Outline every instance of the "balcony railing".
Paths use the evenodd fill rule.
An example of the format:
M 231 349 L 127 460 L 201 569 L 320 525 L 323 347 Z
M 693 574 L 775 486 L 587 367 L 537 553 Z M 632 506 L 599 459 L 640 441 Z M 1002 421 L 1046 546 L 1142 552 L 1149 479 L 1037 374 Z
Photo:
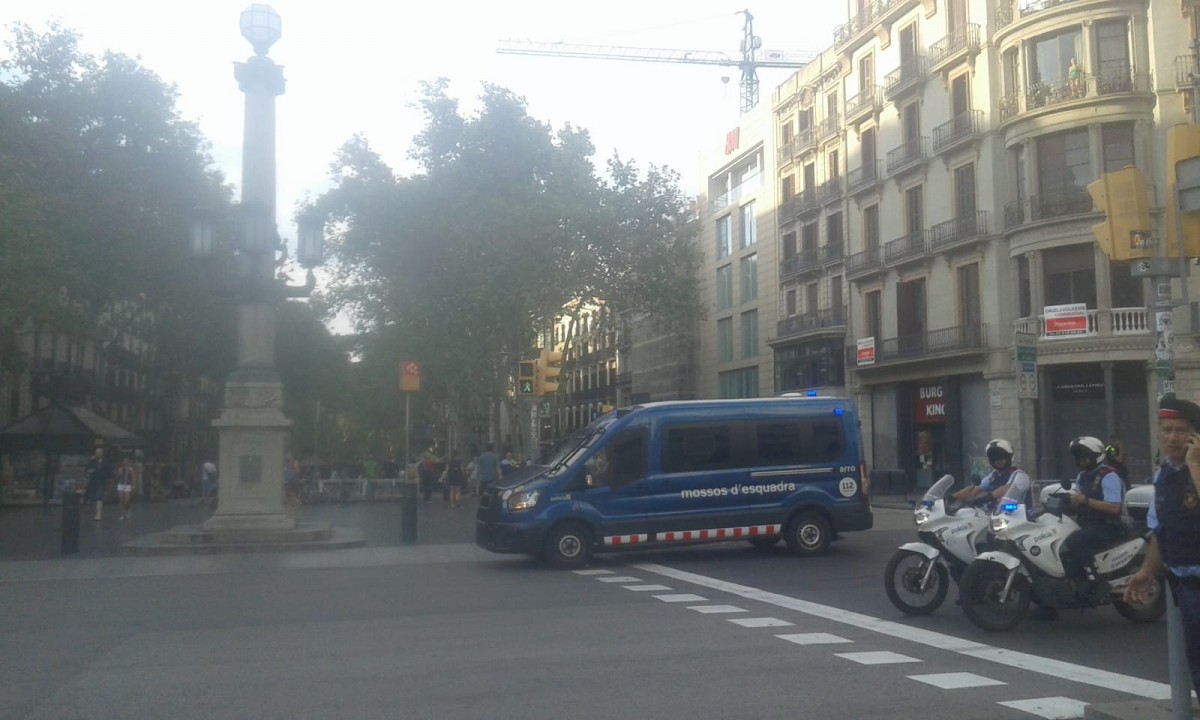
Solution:
M 782 224 L 789 222 L 798 214 L 798 198 L 794 195 L 782 201 L 780 204 L 778 212 L 778 221 Z
M 1093 212 L 1093 202 L 1091 196 L 1083 189 L 1073 189 L 1047 192 L 1029 197 L 1030 222 Z
M 872 0 L 863 7 L 844 24 L 835 28 L 834 33 L 834 50 L 839 52 L 852 42 L 861 37 L 878 22 L 886 20 L 889 14 L 893 15 L 903 11 L 906 0 Z
M 1176 56 L 1174 61 L 1176 90 L 1191 90 L 1200 76 L 1200 68 L 1197 68 L 1197 59 L 1192 55 Z
M 830 242 L 825 245 L 820 247 L 820 262 L 822 266 L 827 266 L 842 261 L 844 257 L 844 242 L 840 240 L 836 240 Z
M 887 155 L 887 168 L 890 176 L 925 160 L 926 158 L 927 137 L 911 138 L 899 146 L 889 151 Z
M 784 164 L 792 160 L 815 145 L 815 136 L 813 126 L 809 126 L 800 129 L 784 146 L 779 149 L 780 164 Z
M 780 279 L 787 279 L 801 274 L 807 271 L 819 269 L 817 262 L 818 256 L 818 249 L 814 247 L 803 249 L 796 254 L 786 258 L 781 262 L 780 271 Z
M 882 249 L 877 246 L 871 246 L 864 250 L 849 256 L 846 261 L 846 272 L 848 276 L 863 274 L 878 269 L 882 267 Z
M 883 105 L 882 98 L 882 90 L 879 85 L 861 89 L 857 95 L 847 99 L 845 107 L 846 122 L 850 123 L 864 115 L 871 114 L 879 111 Z
M 918 230 L 888 242 L 884 246 L 884 263 L 888 265 L 896 264 L 928 255 L 928 241 L 926 231 Z
M 933 133 L 933 140 L 934 152 L 939 154 L 949 150 L 968 140 L 982 135 L 983 114 L 982 110 L 969 110 L 955 116 L 950 120 L 934 128 Z
M 1089 194 L 1082 188 L 1067 189 L 1050 191 L 1020 200 L 1010 202 L 1005 205 L 1005 230 L 1009 230 L 1029 222 L 1094 213 L 1092 200 Z
M 821 206 L 817 190 L 814 186 L 813 188 L 807 188 L 799 193 L 796 197 L 797 205 L 797 213 L 801 215 L 814 211 L 819 210 Z
M 934 70 L 960 57 L 980 50 L 980 25 L 976 23 L 968 23 L 953 29 L 950 33 L 933 44 L 930 48 L 929 54 L 930 60 L 930 69 Z
M 1026 4 L 1019 9 L 1019 17 L 1024 18 L 1050 8 L 1069 3 L 1075 0 L 1040 0 L 1036 2 Z
M 1013 22 L 1014 18 L 1014 2 L 1011 0 L 1007 0 L 996 7 L 993 17 L 994 25 L 996 30 L 1002 29 Z
M 821 121 L 817 128 L 816 138 L 818 142 L 822 141 L 837 134 L 841 126 L 841 119 L 839 115 L 835 114 Z
M 888 100 L 895 100 L 903 96 L 906 90 L 915 89 L 929 76 L 929 69 L 928 58 L 917 55 L 904 61 L 894 70 L 886 75 L 884 81 L 884 97 Z
M 961 217 L 957 217 L 935 225 L 930 228 L 929 235 L 930 250 L 937 252 L 945 250 L 970 240 L 988 235 L 988 214 L 986 210 L 978 210 L 974 213 Z
M 846 313 L 844 305 L 819 310 L 815 312 L 792 316 L 777 322 L 777 338 L 791 337 L 829 328 L 844 328 L 846 324 Z
M 844 192 L 842 179 L 839 177 L 828 180 L 818 187 L 818 201 L 823 205 L 839 200 L 844 196 Z
M 846 181 L 846 192 L 852 195 L 867 190 L 883 180 L 883 163 L 879 160 L 865 164 L 849 172 Z
M 911 360 L 936 355 L 949 355 L 967 353 L 976 353 L 987 348 L 988 325 L 984 323 L 972 323 L 929 331 L 924 333 L 899 336 L 876 341 L 874 365 L 878 365 L 891 361 Z M 846 346 L 846 363 L 851 366 L 857 366 L 857 349 L 855 345 Z
M 1087 328 L 1085 332 L 1075 335 L 1047 334 L 1044 315 L 1021 318 L 1015 321 L 1014 329 L 1019 333 L 1035 334 L 1039 340 L 1056 341 L 1075 339 L 1081 337 L 1103 335 L 1151 335 L 1154 331 L 1150 311 L 1143 307 L 1113 308 L 1107 310 L 1087 309 Z M 1107 328 L 1101 325 L 1107 315 Z
M 1050 82 L 1032 84 L 1027 89 L 1003 96 L 1000 100 L 1000 118 L 1002 122 L 1024 113 L 1069 102 L 1123 93 L 1152 93 L 1152 79 L 1149 73 L 1137 72 L 1125 67 L 1104 69 L 1098 74 L 1084 74 L 1076 79 L 1062 79 Z

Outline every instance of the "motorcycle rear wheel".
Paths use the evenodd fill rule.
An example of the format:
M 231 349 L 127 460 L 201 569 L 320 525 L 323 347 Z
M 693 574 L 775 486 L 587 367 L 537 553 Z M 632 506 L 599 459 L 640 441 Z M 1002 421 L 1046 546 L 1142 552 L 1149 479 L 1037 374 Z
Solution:
M 1006 600 L 1001 602 L 1000 597 L 1010 572 L 998 563 L 987 561 L 975 561 L 967 567 L 960 584 L 960 598 L 964 612 L 975 625 L 989 632 L 1000 632 L 1012 629 L 1024 618 L 1032 598 L 1032 590 L 1028 579 L 1019 573 L 1014 577 Z
M 1113 606 L 1122 616 L 1134 623 L 1147 623 L 1156 621 L 1166 612 L 1165 583 L 1160 578 L 1155 585 L 1156 590 L 1150 600 L 1145 603 L 1127 603 L 1121 600 L 1113 600 Z
M 919 553 L 906 550 L 898 550 L 889 561 L 885 570 L 885 589 L 889 599 L 895 607 L 906 614 L 916 616 L 927 615 L 937 610 L 944 601 L 948 591 L 949 579 L 946 567 L 936 559 L 930 559 Z M 919 587 L 927 571 L 929 563 L 934 563 L 929 585 L 923 590 Z

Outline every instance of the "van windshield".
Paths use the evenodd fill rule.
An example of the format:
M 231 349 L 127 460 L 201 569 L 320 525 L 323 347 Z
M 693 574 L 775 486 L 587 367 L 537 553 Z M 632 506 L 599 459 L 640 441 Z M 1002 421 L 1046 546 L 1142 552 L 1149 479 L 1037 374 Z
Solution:
M 597 427 L 589 431 L 564 438 L 564 442 L 555 448 L 556 452 L 552 451 L 547 462 L 550 467 L 546 474 L 555 475 L 570 467 L 589 449 L 594 446 L 605 433 L 605 427 Z

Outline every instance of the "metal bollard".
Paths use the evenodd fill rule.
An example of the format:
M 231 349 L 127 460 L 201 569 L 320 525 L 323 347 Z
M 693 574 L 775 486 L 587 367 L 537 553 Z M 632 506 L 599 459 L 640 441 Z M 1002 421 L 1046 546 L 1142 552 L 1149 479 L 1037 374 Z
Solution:
M 63 554 L 74 554 L 79 552 L 79 545 L 81 514 L 80 496 L 73 490 L 63 492 L 62 503 L 62 521 L 61 542 Z
M 400 502 L 401 512 L 401 544 L 415 544 L 417 540 L 418 498 L 418 483 L 406 481 L 401 484 Z

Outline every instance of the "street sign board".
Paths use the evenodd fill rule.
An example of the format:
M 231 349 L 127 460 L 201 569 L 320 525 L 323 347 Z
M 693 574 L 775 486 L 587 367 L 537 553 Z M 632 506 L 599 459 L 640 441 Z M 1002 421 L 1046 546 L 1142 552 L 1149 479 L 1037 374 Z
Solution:
M 1016 344 L 1015 359 L 1015 366 L 1017 379 L 1018 399 L 1038 399 L 1037 365 L 1036 356 L 1036 344 Z
M 859 366 L 872 365 L 875 361 L 875 341 L 874 337 L 870 337 L 857 340 L 856 364 Z
M 420 364 L 416 361 L 406 360 L 400 362 L 400 390 L 403 392 L 419 392 L 420 388 Z
M 1061 337 L 1083 335 L 1088 333 L 1088 316 L 1086 304 L 1082 303 L 1067 304 L 1044 307 L 1045 329 L 1045 335 L 1049 337 Z

